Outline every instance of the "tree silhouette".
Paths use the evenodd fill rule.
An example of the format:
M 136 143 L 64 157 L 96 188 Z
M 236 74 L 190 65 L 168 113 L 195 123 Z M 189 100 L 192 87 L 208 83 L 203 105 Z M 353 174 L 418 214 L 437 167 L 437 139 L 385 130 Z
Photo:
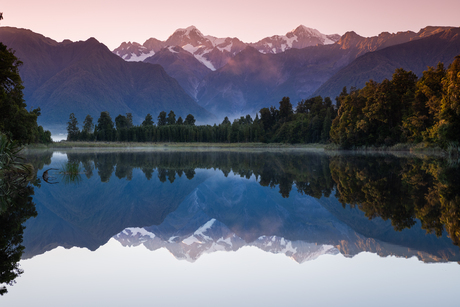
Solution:
M 78 122 L 74 114 L 75 113 L 71 113 L 69 117 L 69 120 L 67 128 L 68 135 L 67 136 L 67 140 L 70 141 L 74 140 L 78 140 L 78 138 L 80 131 L 78 127 Z

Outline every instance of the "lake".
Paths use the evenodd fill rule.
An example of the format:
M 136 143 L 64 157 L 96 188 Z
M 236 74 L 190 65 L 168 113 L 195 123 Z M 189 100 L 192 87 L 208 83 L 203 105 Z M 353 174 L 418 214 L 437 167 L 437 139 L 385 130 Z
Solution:
M 24 247 L 19 265 L 24 272 L 0 299 L 1 306 L 117 306 L 147 305 L 164 306 L 267 306 L 294 305 L 329 306 L 457 306 L 460 277 L 460 167 L 456 159 L 404 154 L 345 154 L 304 150 L 247 150 L 135 149 L 79 149 L 54 151 L 28 151 L 26 158 L 38 171 L 38 180 L 27 191 L 20 212 L 24 227 L 22 243 L 14 245 Z M 79 174 L 60 174 L 66 162 L 79 166 Z M 0 227 L 6 235 L 13 232 L 5 222 Z M 23 233 L 17 230 L 12 237 Z

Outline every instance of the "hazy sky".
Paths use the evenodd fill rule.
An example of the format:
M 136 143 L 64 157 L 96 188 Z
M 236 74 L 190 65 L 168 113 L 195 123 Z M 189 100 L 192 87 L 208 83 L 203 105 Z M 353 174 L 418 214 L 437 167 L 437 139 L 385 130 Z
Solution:
M 124 41 L 134 41 L 142 43 L 152 36 L 163 41 L 178 28 L 184 28 L 194 24 L 204 35 L 239 37 L 243 42 L 255 42 L 265 37 L 277 34 L 284 34 L 301 24 L 316 29 L 325 34 L 343 34 L 348 31 L 352 30 L 363 36 L 374 36 L 384 31 L 393 32 L 412 30 L 416 31 L 428 25 L 441 25 L 460 26 L 460 0 L 417 1 L 393 0 L 384 1 L 340 0 L 276 0 L 236 0 L 232 1 L 198 0 L 191 1 L 181 0 L 134 0 L 81 0 L 77 1 L 57 0 L 4 0 L 0 5 L 0 12 L 4 12 L 4 20 L 0 21 L 0 26 L 11 26 L 30 29 L 58 41 L 68 38 L 74 41 L 94 37 L 112 49 L 116 48 Z

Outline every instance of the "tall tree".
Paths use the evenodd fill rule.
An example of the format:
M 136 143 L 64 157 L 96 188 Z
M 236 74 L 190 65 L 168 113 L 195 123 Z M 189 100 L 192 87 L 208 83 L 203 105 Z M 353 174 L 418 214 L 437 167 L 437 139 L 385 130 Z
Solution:
M 443 86 L 443 97 L 441 103 L 441 108 L 440 117 L 443 121 L 438 130 L 439 132 L 441 144 L 445 147 L 451 144 L 455 144 L 456 146 L 460 146 L 460 72 L 460 55 L 455 57 L 454 61 L 449 66 L 446 72 L 446 75 L 442 82 Z
M 115 133 L 114 128 L 114 124 L 110 115 L 108 111 L 102 111 L 100 117 L 99 117 L 97 126 L 95 128 L 95 132 L 97 135 L 97 140 L 106 141 L 110 141 L 114 140 Z
M 194 126 L 195 125 L 195 121 L 196 121 L 193 115 L 192 114 L 188 114 L 184 122 L 185 126 L 186 125 Z
M 154 123 L 152 119 L 153 119 L 152 115 L 151 114 L 147 114 L 144 121 L 142 122 L 142 126 L 147 127 L 152 127 Z
M 127 124 L 127 128 L 129 128 L 133 127 L 133 118 L 132 113 L 126 113 Z
M 83 123 L 83 131 L 87 133 L 93 133 L 94 128 L 93 119 L 90 115 L 87 115 Z
M 176 124 L 175 113 L 171 110 L 168 115 L 167 119 L 167 123 L 168 125 L 172 125 Z
M 163 126 L 167 124 L 166 117 L 166 113 L 165 111 L 161 111 L 159 114 L 158 119 L 158 126 Z
M 283 97 L 281 101 L 278 103 L 280 104 L 279 111 L 279 118 L 285 122 L 291 120 L 293 114 L 293 110 L 292 105 L 290 102 L 290 98 L 288 97 Z
M 267 108 L 262 108 L 260 111 L 260 119 L 263 125 L 264 130 L 267 131 L 272 127 L 274 123 L 269 109 Z
M 120 114 L 115 119 L 115 125 L 117 130 L 119 130 L 127 128 L 128 124 L 127 118 L 124 116 Z
M 10 138 L 17 141 L 21 144 L 27 144 L 35 141 L 38 131 L 37 118 L 40 114 L 40 108 L 28 112 L 23 97 L 23 86 L 21 78 L 19 74 L 19 68 L 22 63 L 14 54 L 15 53 L 0 42 L 0 130 Z
M 75 113 L 71 113 L 69 117 L 69 119 L 67 129 L 68 134 L 67 136 L 67 140 L 69 141 L 78 140 L 78 138 L 80 131 L 78 127 L 78 123 L 77 119 L 74 114 Z

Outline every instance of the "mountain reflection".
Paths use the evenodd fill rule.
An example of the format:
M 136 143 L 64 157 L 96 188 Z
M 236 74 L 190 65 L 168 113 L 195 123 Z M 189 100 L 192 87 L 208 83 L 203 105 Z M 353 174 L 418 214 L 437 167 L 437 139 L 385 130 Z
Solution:
M 42 186 L 36 193 L 38 217 L 28 221 L 24 241 L 26 248 L 24 257 L 29 258 L 58 246 L 71 247 L 86 247 L 93 250 L 104 244 L 113 236 L 125 246 L 144 244 L 149 249 L 167 248 L 179 259 L 195 260 L 204 253 L 220 250 L 233 251 L 245 246 L 256 246 L 268 252 L 283 253 L 299 262 L 314 259 L 320 255 L 341 253 L 348 257 L 363 251 L 370 251 L 383 256 L 392 255 L 408 257 L 415 256 L 424 261 L 460 261 L 458 246 L 459 234 L 459 168 L 457 163 L 436 158 L 398 157 L 391 155 L 329 155 L 321 153 L 289 152 L 156 151 L 98 152 L 70 151 L 65 153 L 69 162 L 80 163 L 85 174 L 78 185 L 55 184 Z M 30 157 L 39 169 L 50 164 L 50 152 Z

